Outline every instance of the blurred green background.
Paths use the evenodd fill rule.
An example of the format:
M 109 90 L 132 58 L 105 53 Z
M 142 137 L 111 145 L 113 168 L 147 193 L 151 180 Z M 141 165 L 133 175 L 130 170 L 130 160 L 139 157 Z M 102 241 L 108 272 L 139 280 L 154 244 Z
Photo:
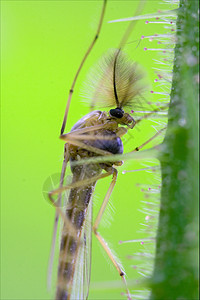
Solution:
M 58 139 L 68 93 L 75 73 L 86 50 L 95 33 L 101 11 L 102 1 L 1 1 L 2 43 L 1 63 L 2 77 L 2 102 L 1 131 L 2 147 L 1 230 L 1 299 L 53 299 L 56 277 L 56 266 L 51 291 L 47 292 L 46 281 L 52 231 L 55 210 L 47 201 L 43 195 L 44 185 L 49 176 L 60 173 L 62 163 L 64 143 Z M 144 194 L 138 184 L 159 184 L 159 179 L 153 172 L 133 172 L 122 174 L 122 170 L 135 170 L 148 165 L 147 160 L 137 161 L 126 161 L 119 171 L 119 178 L 111 200 L 114 212 L 111 206 L 105 214 L 105 220 L 99 230 L 121 259 L 130 280 L 136 280 L 139 276 L 136 269 L 132 267 L 136 262 L 128 260 L 127 256 L 139 251 L 143 246 L 138 243 L 132 243 L 119 245 L 119 240 L 142 238 L 146 236 L 141 230 L 146 215 L 139 211 L 143 206 Z M 133 16 L 139 1 L 108 1 L 105 17 L 100 37 L 82 70 L 75 89 L 67 123 L 68 132 L 74 123 L 89 111 L 87 100 L 80 97 L 84 80 L 91 66 L 110 48 L 116 48 L 128 24 L 128 22 L 108 24 L 109 20 Z M 91 290 L 90 299 L 120 299 L 123 288 L 113 288 L 121 280 L 96 240 L 93 237 Z M 145 19 L 137 23 L 126 47 L 126 51 L 145 68 L 151 88 L 153 89 L 155 76 L 152 61 L 156 56 L 155 52 L 142 51 L 150 43 L 146 40 L 139 44 L 140 36 L 164 32 L 162 26 L 145 24 Z M 144 121 L 142 125 L 128 136 L 125 150 L 129 151 L 140 145 L 155 133 L 151 121 Z M 109 185 L 110 179 L 105 179 L 98 183 L 94 198 L 94 214 L 95 216 Z M 162 5 L 156 1 L 147 1 L 143 14 L 156 12 L 160 9 L 165 10 L 171 8 L 166 4 Z M 149 92 L 145 97 L 152 102 L 152 96 Z M 152 158 L 150 165 L 155 165 Z

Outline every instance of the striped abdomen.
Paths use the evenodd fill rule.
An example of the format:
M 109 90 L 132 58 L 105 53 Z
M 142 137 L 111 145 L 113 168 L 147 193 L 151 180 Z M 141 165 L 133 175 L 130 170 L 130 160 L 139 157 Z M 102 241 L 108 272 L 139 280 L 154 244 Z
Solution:
M 70 299 L 71 292 L 74 276 L 76 261 L 79 247 L 82 246 L 81 233 L 83 227 L 88 206 L 90 200 L 93 192 L 94 187 L 96 183 L 95 181 L 94 183 L 89 185 L 77 188 L 71 189 L 66 209 L 66 215 L 72 227 L 76 229 L 76 235 L 74 235 L 67 224 L 63 224 L 63 230 L 61 240 L 59 261 L 58 272 L 58 280 L 57 285 L 56 300 L 66 300 Z M 81 166 L 75 167 L 72 170 L 73 174 L 73 178 L 72 182 L 82 181 L 83 180 L 97 175 L 101 173 L 101 168 L 97 165 L 85 165 Z

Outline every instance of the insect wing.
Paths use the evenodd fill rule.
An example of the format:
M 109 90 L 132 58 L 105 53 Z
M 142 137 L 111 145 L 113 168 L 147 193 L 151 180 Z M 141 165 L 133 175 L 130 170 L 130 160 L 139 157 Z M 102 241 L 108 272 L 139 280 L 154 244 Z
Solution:
M 86 218 L 83 227 L 81 235 L 81 239 L 82 243 L 79 247 L 78 253 L 76 261 L 75 271 L 73 281 L 71 298 L 74 299 L 87 299 L 88 297 L 90 280 L 91 268 L 91 253 L 92 231 L 92 201 L 90 201 L 87 211 Z

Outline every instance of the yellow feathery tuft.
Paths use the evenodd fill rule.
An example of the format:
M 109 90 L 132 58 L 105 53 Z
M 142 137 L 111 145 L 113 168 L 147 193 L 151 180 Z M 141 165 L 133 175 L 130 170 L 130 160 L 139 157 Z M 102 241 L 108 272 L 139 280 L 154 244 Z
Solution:
M 141 103 L 142 94 L 143 94 L 147 87 L 144 83 L 144 74 L 141 69 L 139 65 L 135 62 L 131 61 L 125 53 L 118 49 L 113 49 L 104 55 L 89 75 L 87 86 L 87 98 L 92 99 L 91 107 L 97 106 L 98 107 L 132 107 L 134 110 L 142 108 Z M 88 90 L 88 85 L 89 87 L 89 93 Z

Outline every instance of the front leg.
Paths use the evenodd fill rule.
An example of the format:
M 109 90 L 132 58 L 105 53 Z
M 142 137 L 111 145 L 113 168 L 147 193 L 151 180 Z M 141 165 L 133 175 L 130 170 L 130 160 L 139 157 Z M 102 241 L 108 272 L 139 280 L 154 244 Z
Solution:
M 108 256 L 117 270 L 124 283 L 128 300 L 131 300 L 131 296 L 126 283 L 125 274 L 117 261 L 115 256 L 113 254 L 107 243 L 103 238 L 98 231 L 98 228 L 104 212 L 106 207 L 108 203 L 112 192 L 116 183 L 117 177 L 118 172 L 117 171 L 115 168 L 111 167 L 112 168 L 108 168 L 108 170 L 112 170 L 113 176 L 111 183 L 104 199 L 101 207 L 99 211 L 93 226 L 93 231 L 98 240 L 106 252 Z

